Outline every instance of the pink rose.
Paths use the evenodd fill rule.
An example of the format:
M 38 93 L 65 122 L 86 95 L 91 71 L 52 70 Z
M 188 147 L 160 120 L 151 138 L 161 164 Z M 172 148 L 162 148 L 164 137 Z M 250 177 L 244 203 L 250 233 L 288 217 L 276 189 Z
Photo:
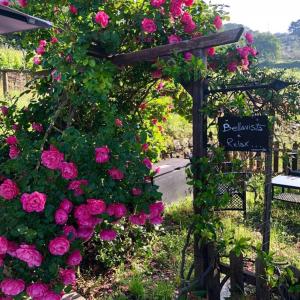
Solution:
M 147 152 L 149 149 L 149 145 L 146 143 L 142 145 L 142 150 L 143 152 Z
M 62 281 L 64 285 L 74 285 L 76 282 L 76 275 L 74 270 L 70 269 L 60 269 L 59 273 L 61 280 Z
M 160 8 L 165 2 L 165 0 L 151 0 L 150 3 L 153 7 L 158 8 Z
M 142 194 L 142 190 L 138 188 L 132 188 L 132 192 L 131 190 L 133 196 L 141 196 Z
M 66 211 L 62 209 L 58 209 L 57 211 L 56 209 L 55 216 L 55 223 L 59 225 L 63 225 L 67 223 L 68 219 L 68 215 Z
M 116 231 L 111 229 L 105 229 L 107 230 L 102 230 L 100 233 L 100 239 L 104 241 L 111 241 L 115 239 L 117 235 Z
M 5 255 L 0 255 L 0 267 L 3 267 L 4 265 L 4 263 Z M 0 299 L 1 300 L 1 297 Z
M 36 65 L 40 65 L 41 63 L 41 59 L 37 56 L 36 55 L 33 59 L 33 63 Z
M 53 291 L 49 291 L 45 293 L 43 297 L 35 299 L 36 300 L 61 300 L 62 298 L 62 296 L 58 294 Z
M 74 163 L 62 162 L 60 165 L 61 174 L 63 178 L 68 179 L 74 179 L 78 176 L 78 172 L 77 167 Z
M 145 158 L 144 160 L 143 158 L 143 163 L 148 169 L 152 169 L 152 163 L 150 159 L 149 158 Z
M 46 47 L 47 45 L 47 41 L 45 40 L 40 40 L 39 43 L 39 47 Z
M 194 0 L 183 0 L 184 4 L 187 6 L 192 6 L 194 4 Z
M 73 5 L 69 5 L 69 10 L 71 14 L 77 15 L 78 13 L 78 9 Z
M 189 24 L 189 23 L 193 22 L 192 16 L 191 16 L 189 12 L 184 12 L 181 18 L 181 23 L 185 25 Z
M 181 41 L 181 37 L 174 34 L 173 34 L 169 36 L 168 39 L 169 44 L 173 44 L 177 43 Z
M 58 38 L 56 37 L 52 37 L 51 40 L 52 45 L 53 44 L 58 43 Z
M 250 52 L 250 47 L 246 46 L 245 47 L 239 48 L 237 48 L 237 51 L 242 59 L 244 59 L 248 58 L 248 56 Z
M 52 80 L 55 81 L 60 82 L 62 78 L 62 74 L 55 69 L 51 72 Z
M 22 204 L 23 210 L 30 213 L 33 212 L 40 212 L 44 211 L 47 197 L 45 194 L 38 192 L 34 192 L 30 194 L 28 194 L 26 193 L 22 195 L 20 200 Z
M 1 106 L 0 108 L 1 112 L 4 116 L 8 115 L 9 110 L 8 107 L 5 106 Z
M 170 5 L 170 11 L 173 17 L 175 18 L 181 16 L 183 12 L 182 9 L 183 0 L 171 0 Z
M 60 152 L 54 147 L 50 147 L 50 150 L 46 150 L 42 152 L 41 159 L 43 165 L 48 168 L 52 170 L 54 170 L 59 169 L 61 164 L 64 159 L 64 154 Z
M 154 21 L 154 20 L 148 18 L 144 18 L 141 24 L 142 24 L 142 28 L 144 32 L 149 33 L 154 33 L 157 29 L 157 27 Z
M 101 223 L 103 220 L 94 216 L 91 216 L 90 214 L 89 218 L 85 219 L 77 219 L 77 223 L 79 226 L 80 227 L 84 226 L 93 228 L 97 225 Z
M 82 204 L 78 206 L 77 206 L 74 211 L 74 215 L 75 219 L 80 220 L 86 220 L 90 218 L 91 216 L 91 214 L 89 212 L 88 205 L 86 204 Z
M 88 181 L 83 179 L 81 180 L 77 180 L 70 182 L 70 183 L 68 187 L 69 190 L 73 190 L 75 195 L 75 196 L 79 196 L 84 194 L 84 192 L 81 187 L 84 186 L 88 185 Z
M 149 206 L 150 215 L 150 218 L 153 218 L 160 215 L 164 210 L 164 204 L 161 202 L 157 202 L 152 204 Z
M 107 209 L 107 211 L 108 215 L 113 216 L 115 216 L 117 218 L 121 218 L 125 216 L 127 212 L 126 206 L 124 204 L 120 203 L 114 203 L 110 205 L 109 205 Z
M 184 26 L 184 30 L 185 32 L 190 34 L 191 33 L 196 29 L 196 26 L 195 21 L 194 23 L 193 21 L 189 23 Z
M 15 159 L 20 155 L 20 151 L 16 145 L 10 145 L 9 150 L 9 155 L 10 159 Z
M 2 291 L 5 295 L 11 296 L 15 296 L 19 294 L 24 291 L 25 287 L 25 283 L 23 280 L 19 279 L 5 279 L 1 282 L 0 286 Z
M 64 235 L 65 236 L 69 239 L 67 240 L 74 241 L 77 237 L 77 232 L 74 226 L 70 225 L 65 225 L 63 229 Z
M 193 54 L 190 52 L 185 52 L 184 55 L 184 59 L 187 61 L 191 61 L 193 57 Z
M 102 28 L 106 28 L 108 25 L 109 21 L 109 17 L 104 11 L 100 11 L 96 14 L 95 19 L 96 23 L 98 23 Z
M 10 5 L 10 1 L 8 0 L 0 0 L 0 5 L 7 6 L 9 6 Z
M 11 200 L 16 197 L 19 193 L 19 189 L 15 182 L 9 179 L 7 179 L 3 181 L 3 182 L 0 186 L 0 197 L 4 198 L 6 200 Z
M 3 255 L 7 253 L 8 247 L 8 241 L 4 236 L 0 236 L 0 255 Z
M 246 31 L 245 36 L 246 40 L 248 44 L 252 44 L 254 42 L 254 38 L 252 34 L 253 33 L 247 32 Z
M 70 247 L 70 243 L 66 237 L 62 236 L 61 237 L 57 237 L 50 241 L 49 245 L 48 247 L 51 254 L 54 255 L 61 256 L 65 254 L 69 251 Z
M 19 247 L 18 244 L 14 243 L 16 242 L 8 241 L 8 243 L 7 254 L 8 254 L 12 257 L 16 257 L 16 251 Z
M 118 127 L 122 127 L 123 125 L 123 124 L 122 120 L 118 119 L 115 119 L 115 125 Z
M 106 208 L 106 203 L 101 199 L 87 199 L 87 209 L 89 213 L 89 214 L 93 215 L 97 215 L 102 214 L 105 212 Z
M 92 227 L 82 226 L 78 228 L 77 233 L 78 238 L 83 239 L 81 240 L 87 241 L 92 237 L 94 232 L 94 228 Z
M 44 55 L 46 51 L 46 49 L 42 46 L 40 46 L 36 49 L 36 53 L 39 55 Z
M 42 124 L 33 122 L 32 125 L 32 129 L 35 131 L 40 133 L 44 131 L 43 126 Z
M 236 72 L 237 70 L 237 66 L 238 68 L 237 62 L 233 61 L 234 62 L 230 62 L 227 66 L 227 70 L 230 72 Z
M 16 136 L 10 136 L 6 138 L 6 143 L 9 145 L 14 145 L 18 144 L 18 140 L 17 140 Z
M 122 171 L 114 167 L 109 170 L 108 171 L 109 176 L 114 180 L 120 180 L 124 179 L 124 175 Z
M 162 70 L 161 69 L 157 69 L 159 70 L 152 71 L 152 78 L 154 79 L 158 79 L 162 77 Z
M 208 56 L 213 57 L 215 54 L 215 48 L 213 47 L 211 47 L 207 49 L 207 52 Z
M 163 217 L 161 216 L 157 216 L 153 217 L 149 219 L 150 223 L 154 225 L 158 225 L 162 224 L 163 220 Z
M 38 297 L 43 297 L 49 289 L 47 285 L 42 283 L 33 283 L 27 287 L 26 292 L 28 295 L 29 296 L 34 299 Z
M 77 266 L 81 263 L 82 259 L 82 256 L 80 251 L 78 250 L 76 250 L 70 254 L 67 260 L 67 264 L 70 266 Z
M 110 149 L 106 146 L 101 146 L 103 147 L 96 148 L 95 151 L 96 162 L 102 164 L 107 162 L 108 160 L 109 162 L 109 157 Z
M 43 258 L 39 251 L 35 249 L 35 246 L 29 246 L 31 245 L 22 244 L 16 251 L 16 257 L 22 261 L 26 262 L 30 268 L 37 267 L 39 267 L 42 263 Z
M 66 199 L 63 199 L 60 204 L 59 208 L 64 210 L 65 212 L 69 214 L 72 210 L 73 208 L 73 204 L 70 200 Z
M 215 27 L 217 30 L 221 29 L 223 25 L 221 17 L 218 15 L 217 15 L 214 20 L 214 22 L 213 22 Z
M 145 225 L 147 217 L 147 215 L 145 213 L 141 212 L 141 213 L 133 215 L 132 214 L 129 218 L 129 220 L 132 224 L 141 226 Z

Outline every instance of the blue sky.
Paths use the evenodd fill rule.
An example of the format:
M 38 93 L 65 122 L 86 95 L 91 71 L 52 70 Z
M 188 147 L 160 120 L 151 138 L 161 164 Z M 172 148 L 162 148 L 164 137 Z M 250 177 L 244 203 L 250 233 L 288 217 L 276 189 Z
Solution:
M 268 31 L 273 33 L 280 32 L 287 32 L 291 22 L 300 19 L 300 0 L 247 0 L 249 1 L 241 0 L 211 0 L 211 3 L 216 4 L 223 4 L 230 5 L 229 9 L 231 20 L 230 22 L 242 24 L 249 27 L 254 30 L 258 30 L 264 32 Z M 206 1 L 208 4 L 209 0 Z

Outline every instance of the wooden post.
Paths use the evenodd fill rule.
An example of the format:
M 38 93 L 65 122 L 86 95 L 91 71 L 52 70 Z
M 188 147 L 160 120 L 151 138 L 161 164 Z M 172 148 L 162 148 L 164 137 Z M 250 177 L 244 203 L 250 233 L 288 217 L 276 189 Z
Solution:
M 293 170 L 297 170 L 298 164 L 298 144 L 296 141 L 293 145 L 292 153 L 292 157 L 291 168 Z
M 270 300 L 270 290 L 267 284 L 266 279 L 265 265 L 261 257 L 258 256 L 256 259 L 255 265 L 256 273 L 256 300 Z
M 273 194 L 272 193 L 272 160 L 273 138 L 274 127 L 273 123 L 270 127 L 269 134 L 269 142 L 268 140 L 269 147 L 269 151 L 265 153 L 265 188 L 264 203 L 263 228 L 263 242 L 262 249 L 263 251 L 268 253 L 270 248 L 270 233 L 271 221 L 270 223 L 271 215 L 271 207 Z
M 6 96 L 8 92 L 8 80 L 7 73 L 6 71 L 2 71 L 2 75 L 3 87 L 3 95 Z
M 274 144 L 274 157 L 273 161 L 274 161 L 273 165 L 274 173 L 278 173 L 279 171 L 279 143 L 277 140 Z
M 243 265 L 243 255 L 237 256 L 236 255 L 232 250 L 230 253 L 230 273 L 231 299 L 233 300 L 237 300 L 241 299 L 244 294 L 244 286 Z
M 283 145 L 282 155 L 283 159 L 283 172 L 286 174 L 288 174 L 288 170 L 289 164 L 287 151 L 285 142 Z

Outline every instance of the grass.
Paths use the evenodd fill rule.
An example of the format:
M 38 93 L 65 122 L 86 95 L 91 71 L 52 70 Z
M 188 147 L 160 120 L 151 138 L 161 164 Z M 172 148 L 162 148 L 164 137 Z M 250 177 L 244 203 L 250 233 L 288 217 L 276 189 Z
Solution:
M 152 238 L 148 250 L 144 251 L 143 247 L 132 257 L 125 262 L 96 278 L 87 278 L 82 275 L 79 281 L 80 291 L 87 299 L 119 300 L 117 299 L 163 300 L 174 299 L 180 282 L 179 273 L 181 258 L 181 251 L 184 244 L 192 213 L 192 202 L 189 198 L 185 200 L 168 206 L 166 210 L 164 227 L 153 232 Z M 299 208 L 274 202 L 272 214 L 273 218 L 271 240 L 271 251 L 276 252 L 275 261 L 281 262 L 288 262 L 300 267 L 300 251 L 299 237 L 300 221 Z M 246 237 L 250 239 L 251 245 L 258 245 L 262 238 L 260 231 L 263 204 L 261 200 L 254 201 L 253 195 L 248 193 L 249 205 L 246 220 L 240 212 L 220 212 L 224 225 L 224 231 L 223 236 L 230 236 L 233 231 L 235 238 Z M 191 245 L 187 252 L 187 266 L 191 265 L 193 257 L 193 250 Z M 249 249 L 246 254 L 250 260 L 254 260 L 256 255 L 253 249 Z M 251 270 L 254 266 L 246 266 Z

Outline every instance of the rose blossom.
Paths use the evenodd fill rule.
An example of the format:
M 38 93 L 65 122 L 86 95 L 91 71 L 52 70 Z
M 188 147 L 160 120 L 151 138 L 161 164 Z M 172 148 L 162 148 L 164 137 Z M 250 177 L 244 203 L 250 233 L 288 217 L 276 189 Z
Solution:
M 246 40 L 248 44 L 252 44 L 254 42 L 254 38 L 252 34 L 253 33 L 247 32 L 246 31 L 245 36 Z
M 69 214 L 72 210 L 73 208 L 73 204 L 70 200 L 66 199 L 63 199 L 60 204 L 59 208 L 64 210 L 65 212 Z
M 42 152 L 41 159 L 42 164 L 46 167 L 52 170 L 54 170 L 59 169 L 61 164 L 64 159 L 64 154 L 58 151 L 55 147 L 51 146 L 50 145 L 50 150 L 45 150 Z
M 194 0 L 183 0 L 184 4 L 187 6 L 192 6 L 194 4 Z
M 9 6 L 10 5 L 10 1 L 8 0 L 0 0 L 0 5 L 7 6 Z
M 9 155 L 10 159 L 15 159 L 20 155 L 20 151 L 16 145 L 10 145 L 9 150 Z
M 149 33 L 154 33 L 157 29 L 157 27 L 154 21 L 154 20 L 148 18 L 144 18 L 141 24 L 142 24 L 142 28 L 144 32 Z
M 75 219 L 80 220 L 86 220 L 90 218 L 91 216 L 90 212 L 89 214 L 88 205 L 86 204 L 82 204 L 78 206 L 77 206 L 74 211 L 74 215 Z
M 64 235 L 65 236 L 69 239 L 67 240 L 73 241 L 75 240 L 77 236 L 77 232 L 74 226 L 70 225 L 65 225 L 63 229 Z
M 168 39 L 169 44 L 172 44 L 177 43 L 181 41 L 181 37 L 174 34 L 173 34 L 169 36 Z
M 111 229 L 105 229 L 100 232 L 100 239 L 104 241 L 111 241 L 115 239 L 117 235 L 116 231 Z
M 116 120 L 115 118 L 115 125 L 118 127 L 122 127 L 123 125 L 123 124 L 122 120 L 121 120 L 117 118 Z
M 58 43 L 58 38 L 56 37 L 52 37 L 51 40 L 52 45 L 53 44 Z
M 16 257 L 21 260 L 27 263 L 30 268 L 34 267 L 38 267 L 42 264 L 42 260 L 43 258 L 39 251 L 35 249 L 35 246 L 34 246 L 23 244 L 16 250 Z
M 188 61 L 192 60 L 193 56 L 194 55 L 190 52 L 185 52 L 184 54 L 184 58 L 187 62 Z
M 62 298 L 62 296 L 58 294 L 53 291 L 49 291 L 45 293 L 43 297 L 35 299 L 36 300 L 61 300 Z
M 45 208 L 46 201 L 47 197 L 45 194 L 38 192 L 34 192 L 30 194 L 25 193 L 22 195 L 20 200 L 22 204 L 23 210 L 30 213 L 33 212 L 42 212 Z
M 83 239 L 81 240 L 87 241 L 92 237 L 94 232 L 94 228 L 92 227 L 82 226 L 78 228 L 77 233 L 78 238 Z
M 8 243 L 7 254 L 8 254 L 12 257 L 16 257 L 16 251 L 19 247 L 18 244 L 14 243 L 16 242 L 8 241 Z
M 106 28 L 108 25 L 109 21 L 109 17 L 104 11 L 100 11 L 96 14 L 95 19 L 96 23 L 98 23 L 102 28 Z
M 132 188 L 132 191 L 131 192 L 133 196 L 140 196 L 142 194 L 142 190 L 138 188 Z
M 74 285 L 76 282 L 76 275 L 74 270 L 70 269 L 60 269 L 59 274 L 62 281 L 64 285 Z
M 73 190 L 75 195 L 75 196 L 79 196 L 83 194 L 84 194 L 84 192 L 81 188 L 81 186 L 88 185 L 88 181 L 83 179 L 81 180 L 77 180 L 70 182 L 69 186 L 68 187 L 69 190 Z
M 147 152 L 149 149 L 149 145 L 146 143 L 142 145 L 142 150 L 143 152 Z
M 63 178 L 68 179 L 74 179 L 78 176 L 78 172 L 77 167 L 73 162 L 67 163 L 69 162 L 62 162 L 60 165 L 61 174 Z
M 70 254 L 67 260 L 67 264 L 70 266 L 78 266 L 81 262 L 82 260 L 82 256 L 80 251 L 78 250 L 76 250 Z
M 223 25 L 221 17 L 218 15 L 217 15 L 214 20 L 214 22 L 213 22 L 215 27 L 216 27 L 217 30 L 221 29 L 221 28 Z
M 19 189 L 15 182 L 9 179 L 7 179 L 3 181 L 3 182 L 0 186 L 0 197 L 4 198 L 6 200 L 11 200 L 16 197 L 19 193 Z
M 57 211 L 56 209 L 55 216 L 55 223 L 59 225 L 63 225 L 67 223 L 68 219 L 68 215 L 66 211 L 62 209 L 58 209 Z
M 107 162 L 108 160 L 109 162 L 109 157 L 110 149 L 106 146 L 101 146 L 103 147 L 96 148 L 95 151 L 96 162 L 102 164 Z
M 32 125 L 32 129 L 37 132 L 43 132 L 44 128 L 43 130 L 43 125 L 42 124 L 33 122 Z
M 149 158 L 145 158 L 144 160 L 143 158 L 143 163 L 148 169 L 152 169 L 152 163 L 150 159 Z
M 41 63 L 41 59 L 37 56 L 36 55 L 33 59 L 33 63 L 36 65 L 40 65 Z
M 87 199 L 87 209 L 89 213 L 89 214 L 93 215 L 97 215 L 102 214 L 105 212 L 106 208 L 106 203 L 101 199 Z
M 0 267 L 3 267 L 4 265 L 4 263 L 5 255 L 0 255 Z M 1 297 L 0 299 L 1 300 Z
M 183 0 L 171 0 L 170 5 L 170 11 L 173 17 L 175 18 L 181 16 L 183 11 L 182 12 L 182 8 Z
M 5 279 L 1 282 L 0 286 L 2 291 L 5 295 L 11 296 L 15 296 L 19 294 L 24 291 L 25 287 L 25 283 L 23 280 L 19 279 Z
M 114 180 L 122 180 L 124 177 L 124 175 L 122 171 L 114 167 L 109 170 L 108 171 L 109 176 Z
M 57 237 L 50 241 L 49 245 L 48 247 L 51 254 L 54 255 L 61 256 L 65 254 L 69 251 L 70 247 L 70 243 L 66 237 L 62 236 L 61 237 Z
M 141 226 L 145 225 L 147 217 L 147 216 L 144 212 L 140 212 L 139 214 L 132 215 L 129 217 L 129 221 L 133 224 L 135 225 L 139 225 Z
M 227 66 L 227 70 L 230 72 L 236 72 L 237 70 L 237 62 L 234 61 L 234 62 L 229 63 Z
M 151 218 L 155 217 L 161 214 L 164 210 L 164 204 L 161 202 L 157 202 L 152 204 L 149 206 L 150 215 L 150 219 Z
M 208 56 L 213 57 L 215 54 L 215 48 L 213 47 L 211 47 L 207 49 L 207 52 Z
M 6 143 L 9 145 L 14 145 L 18 144 L 18 140 L 17 140 L 16 136 L 10 136 L 6 138 Z
M 150 4 L 154 7 L 156 8 L 160 8 L 165 2 L 165 0 L 151 0 Z
M 53 81 L 55 81 L 60 82 L 62 78 L 62 74 L 55 69 L 51 72 L 51 74 Z
M 6 253 L 8 249 L 8 241 L 4 236 L 0 236 L 0 255 L 6 254 Z
M 36 49 L 36 53 L 39 55 L 44 55 L 46 51 L 46 49 L 42 46 L 40 46 Z
M 69 5 L 69 10 L 71 14 L 77 15 L 78 11 L 78 9 L 73 5 Z
M 158 69 L 154 71 L 153 70 L 151 74 L 153 79 L 158 79 L 162 77 L 162 70 L 160 69 Z
M 43 297 L 48 290 L 49 289 L 47 285 L 42 283 L 33 283 L 27 287 L 26 292 L 28 295 L 29 296 L 34 299 L 38 297 Z
M 77 223 L 79 226 L 80 227 L 84 226 L 93 228 L 97 225 L 101 223 L 103 220 L 94 216 L 90 215 L 89 216 L 89 217 L 85 219 L 77 219 Z
M 163 221 L 163 217 L 159 215 L 154 217 L 153 217 L 149 219 L 150 223 L 154 225 L 160 225 Z
M 2 114 L 5 116 L 7 115 L 9 111 L 8 107 L 4 106 L 1 106 L 0 109 Z
M 113 216 L 115 216 L 117 218 L 121 218 L 125 216 L 127 212 L 126 206 L 124 204 L 120 203 L 114 203 L 110 205 L 109 205 L 107 209 L 107 211 L 108 215 Z

